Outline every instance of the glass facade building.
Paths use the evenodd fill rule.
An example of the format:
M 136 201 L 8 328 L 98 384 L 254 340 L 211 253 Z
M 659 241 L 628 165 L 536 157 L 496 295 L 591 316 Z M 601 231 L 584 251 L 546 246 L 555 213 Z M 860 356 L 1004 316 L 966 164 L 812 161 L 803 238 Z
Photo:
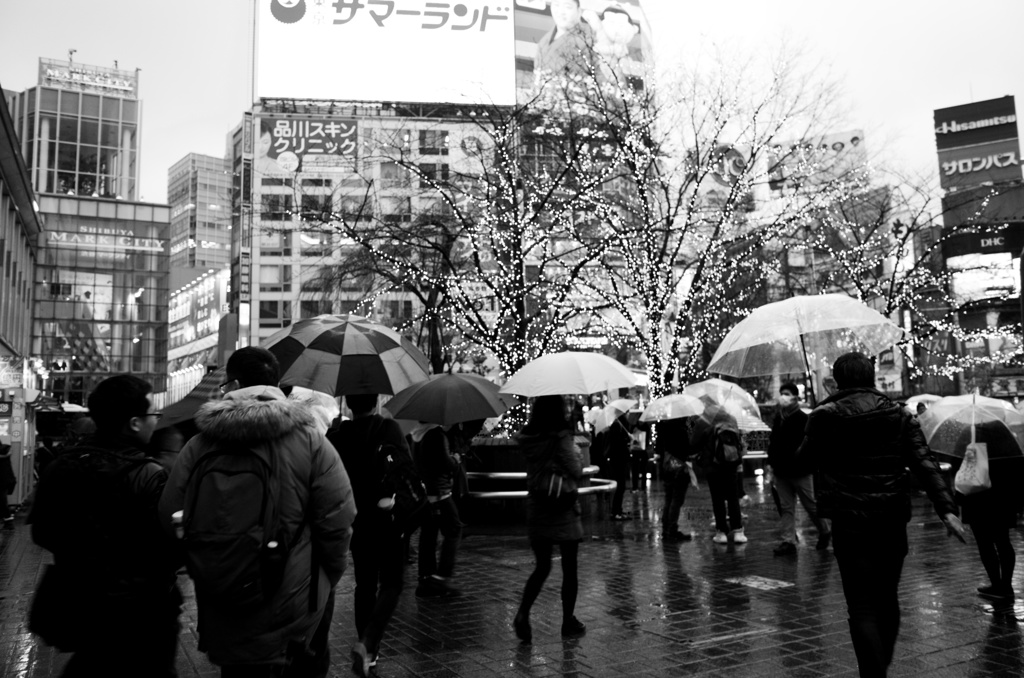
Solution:
M 33 316 L 32 354 L 40 358 L 48 368 L 53 395 L 66 402 L 84 405 L 89 392 L 103 379 L 118 373 L 132 373 L 152 383 L 155 394 L 167 391 L 169 264 L 168 249 L 170 213 L 169 206 L 73 196 L 43 195 L 39 197 L 40 211 L 45 215 L 46 229 L 35 276 L 35 312 Z
M 172 165 L 168 172 L 168 201 L 171 206 L 171 233 L 170 252 L 172 268 L 199 268 L 205 271 L 210 268 L 218 269 L 229 264 L 231 227 L 231 196 L 232 178 L 229 160 L 191 153 Z
M 138 71 L 126 71 L 49 59 L 39 59 L 39 85 L 14 95 L 11 100 L 11 109 L 23 156 L 31 170 L 31 181 L 36 192 L 136 200 L 139 171 L 138 160 L 138 145 L 142 103 L 137 99 Z

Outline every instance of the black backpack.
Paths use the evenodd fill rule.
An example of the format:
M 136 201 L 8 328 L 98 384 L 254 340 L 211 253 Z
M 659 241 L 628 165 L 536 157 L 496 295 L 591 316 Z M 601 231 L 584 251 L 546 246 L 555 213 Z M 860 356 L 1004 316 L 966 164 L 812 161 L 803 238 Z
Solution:
M 378 444 L 374 452 L 376 465 L 380 472 L 377 494 L 379 512 L 395 533 L 402 535 L 409 534 L 420 526 L 429 508 L 426 489 L 411 457 L 407 451 L 390 443 L 383 442 Z M 367 433 L 366 442 L 371 443 L 381 424 L 377 421 Z
M 266 456 L 248 447 L 219 444 L 196 461 L 186 483 L 183 509 L 182 532 L 188 572 L 195 584 L 197 595 L 203 603 L 242 611 L 254 609 L 266 603 L 280 587 L 289 553 L 301 534 L 301 527 L 290 541 L 279 521 L 280 479 L 278 473 L 277 450 L 269 448 Z
M 739 434 L 736 430 L 716 425 L 714 433 L 713 453 L 712 460 L 713 465 L 725 467 L 734 466 L 742 461 L 742 441 Z

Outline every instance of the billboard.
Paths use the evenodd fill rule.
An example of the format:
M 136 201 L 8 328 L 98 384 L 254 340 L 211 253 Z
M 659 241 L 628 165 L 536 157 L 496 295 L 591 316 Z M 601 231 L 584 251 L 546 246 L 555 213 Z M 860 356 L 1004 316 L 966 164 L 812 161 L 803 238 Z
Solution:
M 510 61 L 514 34 L 511 3 L 482 0 L 439 2 L 428 0 L 340 0 L 336 2 L 316 2 L 312 0 L 257 0 L 257 93 L 259 97 L 324 99 L 354 101 L 388 101 L 514 104 L 514 73 Z
M 863 130 L 853 130 L 847 132 L 826 134 L 777 144 L 768 149 L 768 175 L 769 188 L 773 191 L 782 191 L 788 188 L 810 185 L 818 185 L 841 179 L 867 165 L 867 155 Z
M 59 60 L 40 58 L 38 84 L 44 86 L 131 99 L 136 98 L 138 87 L 138 72 L 121 70 L 97 66 L 92 66 Z
M 276 176 L 303 171 L 330 170 L 348 172 L 354 172 L 357 158 L 358 126 L 355 119 L 304 119 L 261 117 L 258 122 L 259 130 L 256 140 L 254 170 L 258 176 Z
M 430 0 L 257 0 L 256 77 L 258 97 L 367 101 L 389 101 L 511 105 L 530 92 L 543 72 L 560 72 L 583 50 L 597 54 L 603 69 L 617 69 L 629 78 L 640 78 L 645 61 L 650 59 L 650 32 L 638 0 L 462 0 L 453 3 Z
M 939 159 L 941 188 L 948 190 L 1021 179 L 1020 155 L 1014 97 L 1005 97 L 935 110 L 934 115 L 936 142 Z

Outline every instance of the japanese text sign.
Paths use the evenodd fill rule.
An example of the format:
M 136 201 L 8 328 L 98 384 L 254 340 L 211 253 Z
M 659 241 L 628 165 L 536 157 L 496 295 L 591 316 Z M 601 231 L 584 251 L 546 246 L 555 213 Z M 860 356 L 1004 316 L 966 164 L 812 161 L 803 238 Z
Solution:
M 325 169 L 332 169 L 353 172 L 357 155 L 358 128 L 356 120 L 334 119 L 313 120 L 305 119 L 260 118 L 259 137 L 256 150 L 255 171 L 261 175 L 268 175 Z
M 386 101 L 514 104 L 514 55 L 513 0 L 258 0 L 257 88 L 259 96 L 361 101 Z

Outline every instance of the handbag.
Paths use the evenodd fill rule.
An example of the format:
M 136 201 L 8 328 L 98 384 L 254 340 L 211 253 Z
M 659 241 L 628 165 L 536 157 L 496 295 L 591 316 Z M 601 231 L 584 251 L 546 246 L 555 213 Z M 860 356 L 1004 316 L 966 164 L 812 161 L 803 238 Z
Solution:
M 527 489 L 534 495 L 553 508 L 566 508 L 574 504 L 578 496 L 578 483 L 576 479 L 566 474 L 559 464 L 553 452 L 547 460 L 541 470 L 534 478 L 531 487 Z M 556 439 L 555 444 L 559 444 Z
M 62 652 L 74 652 L 81 648 L 88 611 L 82 603 L 81 594 L 74 582 L 70 581 L 65 571 L 54 564 L 47 564 L 42 578 L 33 596 L 28 619 L 28 627 L 31 632 L 37 635 L 47 644 L 55 647 Z
M 954 486 L 956 491 L 964 495 L 975 494 L 991 488 L 991 482 L 986 443 L 971 442 L 966 448 L 964 460 L 954 479 Z

